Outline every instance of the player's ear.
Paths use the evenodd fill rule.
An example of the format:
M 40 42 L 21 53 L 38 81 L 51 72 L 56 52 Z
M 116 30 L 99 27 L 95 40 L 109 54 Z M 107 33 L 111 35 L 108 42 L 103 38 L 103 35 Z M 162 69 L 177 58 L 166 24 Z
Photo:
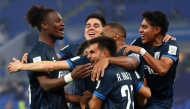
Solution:
M 161 31 L 161 27 L 155 27 L 155 34 L 159 33 Z
M 41 25 L 42 29 L 47 30 L 47 26 L 48 27 L 46 23 L 44 22 L 42 22 Z
M 109 56 L 109 52 L 106 50 L 104 50 L 103 55 L 103 57 L 108 57 Z
M 114 40 L 117 41 L 119 37 L 118 33 L 117 35 L 116 33 L 113 37 Z

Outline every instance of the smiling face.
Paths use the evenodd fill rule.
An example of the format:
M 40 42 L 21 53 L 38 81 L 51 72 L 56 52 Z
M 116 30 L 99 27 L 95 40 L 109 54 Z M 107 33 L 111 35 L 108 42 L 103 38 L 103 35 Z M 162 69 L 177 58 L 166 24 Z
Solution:
M 46 31 L 49 36 L 55 39 L 63 39 L 64 32 L 63 31 L 65 27 L 65 25 L 62 20 L 62 18 L 58 12 L 51 12 L 48 14 L 47 15 L 45 19 Z
M 86 23 L 85 32 L 84 30 L 84 35 L 86 39 L 87 40 L 91 39 L 95 37 L 100 36 L 101 33 L 103 28 L 101 23 L 100 20 L 99 20 L 95 18 L 93 18 L 89 19 Z
M 89 60 L 92 64 L 96 64 L 102 57 L 105 57 L 105 55 L 104 51 L 99 49 L 98 47 L 98 43 L 94 43 L 96 44 L 91 44 L 89 48 L 88 49 L 88 56 L 87 56 Z
M 150 25 L 150 23 L 144 19 L 143 20 L 141 24 L 141 26 L 139 30 L 139 31 L 141 35 L 142 43 L 150 43 L 154 42 L 155 34 L 157 34 L 156 27 Z

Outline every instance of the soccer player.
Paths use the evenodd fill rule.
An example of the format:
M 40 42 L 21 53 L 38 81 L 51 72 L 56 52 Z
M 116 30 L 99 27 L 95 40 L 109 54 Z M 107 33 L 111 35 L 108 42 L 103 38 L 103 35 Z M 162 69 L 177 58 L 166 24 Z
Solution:
M 92 99 L 89 101 L 89 105 L 90 109 L 113 109 L 111 108 L 120 109 L 133 109 L 133 91 L 132 80 L 131 76 L 129 72 L 133 72 L 131 71 L 127 71 L 123 68 L 118 66 L 112 65 L 110 64 L 105 70 L 105 76 L 98 81 L 97 84 L 95 91 L 94 91 Z M 117 49 L 116 42 L 116 41 L 111 38 L 103 36 L 102 37 L 98 37 L 93 39 L 89 41 L 90 46 L 88 54 L 88 59 L 89 59 L 91 63 L 95 64 L 100 59 L 103 57 L 109 57 L 114 56 L 115 53 Z
M 106 23 L 105 17 L 101 14 L 97 13 L 93 13 L 88 15 L 85 21 L 85 25 L 84 36 L 86 40 L 88 40 L 98 36 L 100 36 L 100 35 L 102 31 L 103 27 Z M 58 59 L 60 60 L 64 60 L 72 58 L 76 56 L 77 56 L 77 50 L 79 46 L 79 44 L 74 44 L 72 45 L 68 45 L 62 48 L 57 54 Z M 82 90 L 81 84 L 80 86 L 77 82 L 81 83 L 80 82 L 82 81 L 74 81 L 73 83 L 72 94 L 80 95 L 84 92 L 79 90 Z M 71 103 L 70 106 L 73 109 L 80 109 L 80 105 L 75 103 Z M 22 62 L 27 62 L 27 53 L 25 53 L 22 59 Z
M 133 42 L 133 46 L 130 46 L 126 45 L 125 48 L 125 54 L 129 51 L 140 54 L 143 58 L 144 64 L 145 64 L 144 68 L 145 72 L 145 77 L 147 81 L 147 85 L 150 87 L 152 95 L 150 99 L 148 99 L 146 106 L 143 108 L 148 109 L 171 109 L 173 100 L 173 88 L 176 72 L 176 70 L 179 58 L 179 47 L 176 41 L 169 40 L 168 42 L 162 42 L 162 40 L 168 30 L 169 23 L 166 16 L 163 12 L 159 11 L 144 11 L 142 14 L 143 19 L 139 31 L 142 37 L 137 39 Z
M 40 72 L 36 73 L 32 72 L 28 72 L 29 82 L 30 83 L 29 90 L 29 98 L 30 108 L 34 109 L 58 109 L 62 108 L 63 109 L 68 109 L 65 99 L 71 102 L 75 102 L 79 103 L 81 99 L 81 97 L 80 96 L 76 96 L 64 93 L 63 85 L 64 86 L 70 81 L 69 78 L 77 79 L 81 77 L 82 78 L 89 75 L 90 73 L 90 65 L 86 65 L 84 66 L 79 66 L 77 70 L 87 69 L 82 71 L 80 76 L 75 70 L 67 75 L 63 77 L 61 77 L 61 71 L 54 71 L 46 73 Z M 43 6 L 32 5 L 28 11 L 26 15 L 26 21 L 33 27 L 37 27 L 40 33 L 39 37 L 39 41 L 36 42 L 36 43 L 31 49 L 28 55 L 28 63 L 38 62 L 46 60 L 54 61 L 58 60 L 54 48 L 54 44 L 57 39 L 63 39 L 64 30 L 65 26 L 59 13 L 54 10 L 55 9 L 50 8 L 46 8 L 42 5 Z

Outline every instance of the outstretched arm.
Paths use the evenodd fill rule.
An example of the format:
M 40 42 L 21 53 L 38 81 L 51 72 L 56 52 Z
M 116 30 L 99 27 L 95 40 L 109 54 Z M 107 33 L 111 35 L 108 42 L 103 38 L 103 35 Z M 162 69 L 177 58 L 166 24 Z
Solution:
M 103 102 L 104 101 L 99 98 L 93 95 L 92 99 L 90 100 L 88 104 L 89 104 L 90 109 L 101 109 Z
M 69 64 L 65 61 L 44 61 L 32 63 L 28 63 L 24 64 L 22 63 L 18 60 L 14 58 L 13 59 L 14 62 L 9 63 L 8 68 L 9 72 L 11 73 L 21 71 L 26 71 L 41 72 L 49 72 L 57 70 L 70 70 L 70 68 Z

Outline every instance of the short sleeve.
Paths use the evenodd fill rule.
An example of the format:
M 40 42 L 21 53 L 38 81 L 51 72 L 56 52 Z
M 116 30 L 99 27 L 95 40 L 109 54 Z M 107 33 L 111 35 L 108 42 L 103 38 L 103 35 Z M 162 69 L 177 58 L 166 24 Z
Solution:
M 111 81 L 111 78 L 109 74 L 110 70 L 108 71 L 107 71 L 103 74 L 105 74 L 103 78 L 102 76 L 98 82 L 97 81 L 96 89 L 93 94 L 95 94 L 93 95 L 103 100 L 107 100 L 106 99 L 108 95 L 111 91 L 113 88 L 113 81 Z
M 178 60 L 179 54 L 179 47 L 177 43 L 175 42 L 177 41 L 173 41 L 171 40 L 167 42 L 166 43 L 162 52 L 162 56 L 160 57 L 168 57 L 172 59 L 176 62 Z
M 45 51 L 44 51 L 40 49 L 36 49 L 34 50 L 29 53 L 28 62 L 30 63 L 43 61 L 48 60 L 47 56 L 46 55 Z
M 71 72 L 76 66 L 85 64 L 90 63 L 90 62 L 87 57 L 87 55 L 83 56 L 77 56 L 70 59 L 68 59 L 66 60 L 70 67 Z
M 64 47 L 57 53 L 60 55 L 62 60 L 64 60 L 72 58 L 76 56 L 78 47 L 80 46 L 78 45 L 68 45 Z

